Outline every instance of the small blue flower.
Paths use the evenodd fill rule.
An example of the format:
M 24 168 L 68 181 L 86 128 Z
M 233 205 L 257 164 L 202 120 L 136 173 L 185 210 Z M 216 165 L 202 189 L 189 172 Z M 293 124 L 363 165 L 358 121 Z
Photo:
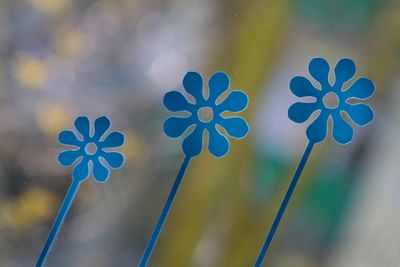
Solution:
M 223 116 L 223 113 L 228 112 L 236 113 L 242 111 L 247 107 L 248 101 L 248 97 L 244 92 L 235 90 L 225 97 L 221 97 L 229 88 L 230 81 L 228 75 L 223 72 L 215 72 L 208 81 L 209 95 L 206 99 L 203 87 L 203 79 L 199 73 L 195 72 L 188 72 L 183 79 L 183 84 L 185 91 L 191 95 L 195 101 L 194 103 L 188 101 L 180 92 L 176 91 L 168 92 L 164 98 L 164 104 L 167 109 L 173 112 L 185 111 L 191 114 L 184 117 L 170 117 L 164 123 L 164 131 L 168 137 L 176 138 L 184 134 L 190 127 L 195 125 L 190 133 L 184 140 L 182 146 L 185 155 L 190 156 L 195 156 L 201 153 L 203 142 L 203 134 L 206 129 L 209 137 L 208 146 L 210 153 L 217 157 L 222 157 L 228 153 L 230 144 L 229 141 L 225 135 L 238 139 L 244 137 L 248 134 L 249 128 L 247 122 L 242 117 Z
M 345 58 L 340 60 L 335 67 L 335 81 L 333 85 L 330 84 L 329 77 L 330 68 L 328 62 L 322 58 L 314 58 L 309 65 L 309 71 L 311 75 L 320 85 L 320 89 L 315 88 L 307 78 L 299 76 L 293 78 L 290 83 L 290 88 L 293 94 L 299 97 L 310 97 L 315 98 L 315 102 L 297 102 L 290 107 L 288 113 L 290 119 L 297 123 L 305 123 L 315 111 L 320 111 L 318 116 L 308 127 L 306 132 L 308 139 L 312 142 L 317 143 L 322 141 L 326 138 L 327 132 L 328 119 L 332 118 L 333 124 L 332 135 L 335 141 L 340 144 L 346 144 L 351 142 L 353 137 L 353 129 L 348 120 L 350 120 L 360 126 L 364 126 L 368 124 L 373 120 L 374 114 L 371 108 L 367 104 L 356 102 L 356 100 L 364 100 L 370 98 L 374 92 L 374 85 L 371 80 L 364 78 L 359 78 L 345 89 L 344 84 L 351 80 L 356 72 L 356 67 L 354 62 L 350 59 Z
M 94 123 L 94 133 L 91 135 L 90 122 L 88 117 L 81 116 L 76 119 L 74 124 L 76 129 L 79 133 L 78 135 L 74 132 L 70 130 L 64 130 L 59 135 L 59 142 L 62 144 L 75 147 L 75 149 L 68 150 L 61 152 L 58 156 L 58 162 L 65 167 L 71 166 L 75 164 L 72 174 L 73 179 L 82 181 L 89 177 L 91 171 L 94 179 L 98 182 L 105 182 L 109 178 L 110 172 L 109 166 L 114 169 L 122 166 L 124 162 L 124 155 L 118 152 L 110 151 L 108 149 L 122 146 L 124 142 L 124 135 L 119 132 L 112 132 L 105 136 L 105 134 L 111 126 L 110 120 L 104 116 L 97 118 Z

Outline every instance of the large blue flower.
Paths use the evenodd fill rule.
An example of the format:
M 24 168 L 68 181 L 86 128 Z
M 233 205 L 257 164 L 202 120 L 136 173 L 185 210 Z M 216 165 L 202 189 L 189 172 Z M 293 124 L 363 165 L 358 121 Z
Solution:
M 58 156 L 58 161 L 62 166 L 67 167 L 75 164 L 72 174 L 73 179 L 83 181 L 92 173 L 93 178 L 98 182 L 105 182 L 109 178 L 110 172 L 109 167 L 114 168 L 118 168 L 122 166 L 124 162 L 124 157 L 122 153 L 107 150 L 110 148 L 120 147 L 124 142 L 124 135 L 119 132 L 111 132 L 103 138 L 103 137 L 110 127 L 112 122 L 105 116 L 97 118 L 94 123 L 94 133 L 91 134 L 89 117 L 77 117 L 74 124 L 76 129 L 79 133 L 78 135 L 74 132 L 70 130 L 64 130 L 59 135 L 59 142 L 62 144 L 75 147 L 75 148 L 61 152 Z
M 311 75 L 320 85 L 319 89 L 315 88 L 307 78 L 299 76 L 293 78 L 290 83 L 290 88 L 294 95 L 301 97 L 311 97 L 316 100 L 313 102 L 297 102 L 290 107 L 288 113 L 291 120 L 298 123 L 305 123 L 315 111 L 320 111 L 318 116 L 308 127 L 306 132 L 308 139 L 312 142 L 317 143 L 322 141 L 326 138 L 327 132 L 328 119 L 332 117 L 333 125 L 332 135 L 335 141 L 342 145 L 351 142 L 353 137 L 353 131 L 352 127 L 349 123 L 349 119 L 360 126 L 364 126 L 370 123 L 374 116 L 372 109 L 368 105 L 355 100 L 362 100 L 370 98 L 374 92 L 374 86 L 371 80 L 364 78 L 359 78 L 345 89 L 344 84 L 351 80 L 356 72 L 356 66 L 352 60 L 345 58 L 340 60 L 335 67 L 335 81 L 333 85 L 329 82 L 329 76 L 330 68 L 328 62 L 322 58 L 314 58 L 309 65 L 309 71 Z
M 236 113 L 246 109 L 248 102 L 248 97 L 244 92 L 235 90 L 225 97 L 221 97 L 229 88 L 229 78 L 227 74 L 223 72 L 215 72 L 208 81 L 209 95 L 206 99 L 203 87 L 203 80 L 200 74 L 196 72 L 188 72 L 183 79 L 183 85 L 185 89 L 194 99 L 194 103 L 188 101 L 180 92 L 176 91 L 168 92 L 164 98 L 164 104 L 167 109 L 174 112 L 183 111 L 189 112 L 190 115 L 182 117 L 170 117 L 164 123 L 164 131 L 169 137 L 176 138 L 184 134 L 194 124 L 194 129 L 184 140 L 182 146 L 184 153 L 188 156 L 195 156 L 201 153 L 203 142 L 203 134 L 206 129 L 209 136 L 208 149 L 213 156 L 220 157 L 226 155 L 229 150 L 229 141 L 225 135 L 225 133 L 231 137 L 236 138 L 242 138 L 246 136 L 249 130 L 247 123 L 243 118 L 234 116 L 234 117 L 223 116 L 223 113 L 228 112 Z

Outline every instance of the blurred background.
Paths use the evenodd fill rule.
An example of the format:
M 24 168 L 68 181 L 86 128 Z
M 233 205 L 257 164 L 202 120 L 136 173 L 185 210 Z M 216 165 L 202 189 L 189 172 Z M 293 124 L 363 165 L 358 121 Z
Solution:
M 370 77 L 376 85 L 376 94 L 369 102 L 375 110 L 376 119 L 370 126 L 355 129 L 355 141 L 347 146 L 338 145 L 329 138 L 315 148 L 277 233 L 265 263 L 268 267 L 355 267 L 400 266 L 400 163 L 400 77 L 400 5 L 399 1 L 357 0 L 245 0 L 99 0 L 31 0 L 1 1 L 0 8 L 0 267 L 34 266 L 36 260 L 71 181 L 71 169 L 59 167 L 55 155 L 64 148 L 56 143 L 60 130 L 72 128 L 75 117 L 82 114 L 93 117 L 107 114 L 113 121 L 113 129 L 126 133 L 126 144 L 122 149 L 126 156 L 125 167 L 113 172 L 107 184 L 98 184 L 89 178 L 83 185 L 50 254 L 46 266 L 69 267 L 137 266 L 183 158 L 180 140 L 170 140 L 162 134 L 162 123 L 168 114 L 162 106 L 164 92 L 182 88 L 181 81 L 187 70 L 197 70 L 207 77 L 218 69 L 230 73 L 232 88 L 247 91 L 251 102 L 243 116 L 250 122 L 251 134 L 241 141 L 232 140 L 230 154 L 222 159 L 213 158 L 206 150 L 192 161 L 150 263 L 157 267 L 244 267 L 253 265 L 306 144 L 305 126 L 292 123 L 287 116 L 287 109 L 297 99 L 288 91 L 289 80 L 296 75 L 308 75 L 308 63 L 314 57 L 326 57 L 332 66 L 343 57 L 353 57 L 358 67 L 357 75 Z

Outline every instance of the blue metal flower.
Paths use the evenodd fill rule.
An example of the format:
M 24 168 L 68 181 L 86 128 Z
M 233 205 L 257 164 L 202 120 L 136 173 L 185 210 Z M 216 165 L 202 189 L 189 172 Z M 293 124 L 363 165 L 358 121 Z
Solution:
M 94 133 L 91 134 L 89 117 L 81 117 L 76 118 L 74 125 L 79 134 L 78 136 L 72 130 L 64 130 L 59 135 L 59 142 L 62 144 L 75 147 L 77 149 L 72 149 L 61 152 L 58 156 L 58 161 L 62 166 L 67 167 L 75 164 L 72 174 L 73 179 L 82 181 L 89 177 L 91 171 L 94 179 L 98 182 L 105 182 L 109 178 L 110 172 L 109 166 L 114 169 L 122 166 L 124 162 L 124 154 L 117 152 L 109 151 L 108 148 L 113 148 L 122 146 L 124 142 L 124 135 L 119 132 L 112 132 L 103 138 L 102 138 L 111 126 L 110 120 L 104 116 L 97 118 L 94 123 Z
M 229 88 L 230 81 L 228 75 L 223 72 L 215 72 L 208 81 L 209 95 L 206 99 L 203 88 L 203 80 L 200 74 L 196 72 L 188 72 L 183 79 L 183 85 L 187 93 L 194 97 L 195 103 L 189 102 L 180 92 L 176 91 L 168 92 L 164 98 L 164 104 L 167 109 L 173 112 L 185 111 L 191 114 L 184 117 L 170 117 L 164 123 L 164 131 L 168 137 L 176 138 L 184 134 L 193 124 L 195 129 L 184 139 L 182 146 L 184 153 L 188 156 L 195 156 L 201 153 L 203 142 L 203 134 L 206 129 L 209 135 L 208 149 L 210 153 L 217 157 L 221 157 L 227 154 L 230 144 L 225 134 L 221 129 L 224 129 L 227 135 L 234 138 L 243 138 L 248 134 L 249 128 L 247 122 L 243 118 L 234 116 L 235 117 L 222 116 L 226 112 L 240 112 L 246 108 L 248 103 L 248 97 L 244 92 L 235 90 L 224 98 L 222 96 Z
M 356 72 L 356 66 L 352 60 L 345 58 L 340 60 L 335 67 L 335 81 L 333 85 L 329 82 L 329 76 L 330 68 L 328 62 L 322 58 L 314 58 L 309 65 L 309 71 L 311 75 L 320 85 L 320 89 L 315 88 L 307 78 L 299 76 L 293 78 L 290 83 L 290 88 L 293 94 L 299 97 L 310 97 L 315 98 L 315 102 L 297 102 L 290 107 L 288 113 L 290 119 L 297 123 L 305 123 L 315 111 L 320 111 L 318 116 L 308 127 L 306 133 L 310 142 L 317 143 L 322 141 L 326 138 L 327 132 L 328 119 L 331 118 L 333 122 L 333 126 L 332 135 L 335 141 L 340 144 L 346 144 L 352 141 L 353 135 L 353 130 L 344 114 L 352 121 L 360 126 L 364 126 L 370 123 L 374 116 L 372 109 L 366 104 L 360 103 L 356 103 L 356 100 L 362 100 L 370 98 L 374 92 L 374 86 L 371 80 L 364 78 L 359 78 L 345 89 L 343 85 L 353 78 Z

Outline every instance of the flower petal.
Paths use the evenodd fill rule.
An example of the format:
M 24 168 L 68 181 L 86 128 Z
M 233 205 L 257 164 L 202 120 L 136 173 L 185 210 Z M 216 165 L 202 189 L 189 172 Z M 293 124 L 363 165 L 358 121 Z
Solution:
M 120 132 L 112 132 L 106 137 L 104 141 L 100 143 L 101 145 L 101 147 L 106 147 L 104 148 L 111 147 L 117 147 L 122 146 L 122 145 L 124 142 L 124 135 Z
M 124 156 L 122 153 L 118 152 L 105 152 L 100 156 L 104 158 L 106 162 L 110 165 L 110 167 L 114 169 L 119 168 L 123 165 L 124 161 Z
M 360 104 L 346 104 L 344 111 L 348 114 L 352 121 L 361 126 L 365 126 L 373 120 L 374 114 L 371 108 L 366 104 L 358 103 Z
M 316 120 L 309 125 L 306 131 L 307 136 L 310 141 L 314 143 L 318 143 L 322 141 L 326 138 L 327 132 L 327 124 L 328 120 L 329 112 L 322 110 L 321 113 Z
M 317 102 L 309 103 L 297 102 L 290 106 L 288 111 L 288 115 L 291 120 L 297 123 L 303 123 L 308 120 L 312 113 L 319 109 L 319 104 L 318 106 Z
M 322 88 L 320 89 L 324 89 L 325 86 L 329 85 L 329 81 L 328 80 L 330 68 L 328 63 L 325 59 L 321 58 L 313 58 L 309 64 L 309 71 L 313 78 L 318 81 L 321 84 Z
M 62 152 L 58 154 L 58 161 L 62 166 L 67 167 L 71 166 L 78 158 L 82 156 L 82 150 L 80 149 L 76 150 L 67 150 Z
M 79 133 L 83 136 L 84 140 L 86 140 L 90 138 L 90 125 L 89 118 L 85 116 L 80 116 L 75 120 L 74 124 Z
M 76 179 L 80 181 L 82 181 L 86 179 L 89 175 L 89 164 L 87 157 L 83 157 L 80 163 L 73 168 L 72 177 L 74 180 Z
M 197 125 L 193 132 L 186 137 L 183 142 L 182 145 L 183 150 L 186 156 L 190 156 L 192 157 L 197 155 L 201 153 L 203 143 L 203 139 L 204 127 Z
M 106 167 L 104 165 L 98 158 L 94 158 L 96 159 L 93 159 L 93 177 L 97 182 L 102 183 L 107 181 L 110 175 L 109 169 Z
M 167 119 L 166 119 L 163 125 L 163 128 L 166 135 L 172 138 L 176 138 L 182 135 L 193 122 L 194 121 L 190 118 L 175 117 L 171 117 Z
M 239 117 L 232 117 L 228 118 L 224 118 L 218 119 L 217 123 L 224 128 L 229 135 L 230 136 L 234 138 L 241 138 L 245 137 L 248 133 L 249 131 L 249 127 L 247 123 L 243 118 Z
M 351 126 L 346 122 L 338 111 L 332 116 L 333 118 L 333 131 L 332 135 L 335 141 L 340 144 L 346 144 L 351 142 L 353 137 L 353 130 Z
M 228 90 L 230 84 L 229 77 L 226 73 L 222 72 L 215 72 L 209 79 L 208 84 L 209 90 L 210 92 L 209 99 L 214 105 L 217 98 L 226 91 Z
M 373 82 L 369 79 L 365 78 L 360 78 L 345 91 L 343 93 L 344 98 L 347 99 L 355 98 L 360 99 L 367 99 L 373 95 L 374 91 L 374 86 Z
M 82 146 L 82 141 L 78 140 L 78 139 L 73 131 L 68 130 L 64 130 L 59 134 L 58 139 L 61 144 L 74 146 L 78 146 L 78 147 Z
M 211 127 L 207 128 L 209 133 L 209 140 L 208 149 L 210 153 L 219 158 L 224 156 L 228 153 L 230 144 L 229 143 L 228 139 L 218 131 L 215 127 L 215 124 Z
M 193 105 L 187 101 L 187 100 L 180 92 L 176 91 L 173 91 L 166 93 L 163 100 L 164 106 L 169 110 L 174 112 L 179 111 L 187 111 L 191 110 Z
M 344 83 L 348 81 L 355 75 L 356 71 L 356 67 L 354 61 L 348 58 L 343 58 L 336 64 L 335 69 L 335 87 L 340 91 Z
M 104 116 L 97 118 L 95 121 L 95 132 L 93 138 L 95 141 L 99 141 L 107 130 L 109 129 L 111 125 L 111 121 L 105 116 Z
M 224 112 L 224 111 L 235 112 L 240 112 L 244 110 L 247 106 L 248 102 L 248 96 L 242 91 L 234 90 L 236 91 L 233 91 L 224 99 L 222 103 L 217 106 L 217 113 Z
M 295 76 L 290 82 L 290 89 L 295 96 L 300 97 L 306 97 L 310 96 L 315 97 L 321 94 L 321 91 L 315 88 L 312 84 L 307 78 L 300 76 Z
M 186 91 L 194 97 L 196 101 L 196 104 L 201 104 L 204 102 L 203 89 L 203 80 L 200 74 L 196 72 L 188 72 L 185 76 L 183 80 L 183 85 Z

